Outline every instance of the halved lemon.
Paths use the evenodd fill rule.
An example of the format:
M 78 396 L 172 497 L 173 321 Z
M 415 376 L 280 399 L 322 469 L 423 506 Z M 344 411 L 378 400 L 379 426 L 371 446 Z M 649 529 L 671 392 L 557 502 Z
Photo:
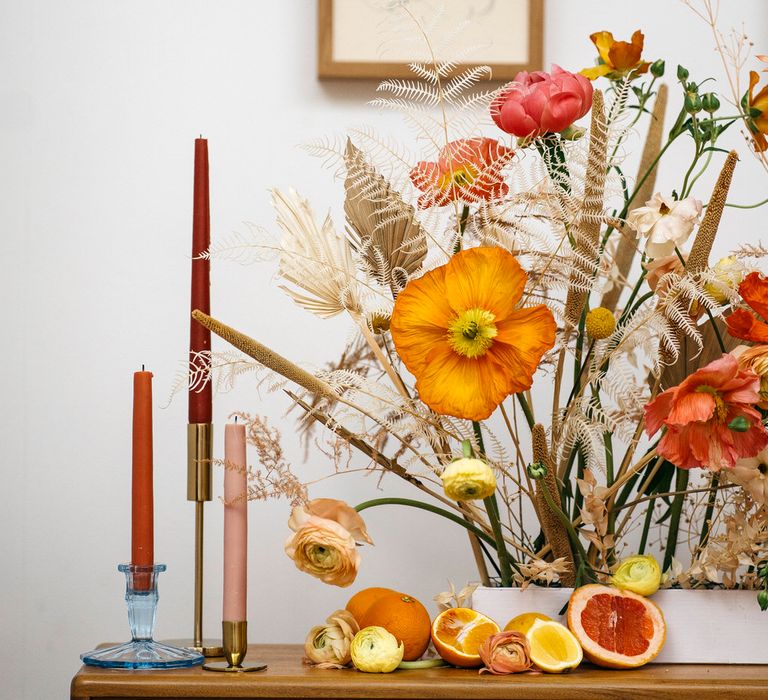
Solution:
M 480 645 L 490 636 L 500 632 L 500 628 L 494 621 L 482 614 L 468 608 L 450 608 L 440 613 L 432 623 L 431 637 L 436 650 L 444 660 L 453 665 L 463 667 L 478 667 L 483 664 L 478 652 Z
M 530 649 L 531 659 L 536 666 L 545 672 L 558 673 L 575 668 L 580 664 L 583 658 L 582 649 L 577 639 L 571 631 L 563 625 L 555 621 L 536 619 L 527 633 Z
M 536 620 L 540 620 L 549 621 L 551 618 L 541 613 L 535 612 L 527 612 L 516 616 L 509 621 L 504 628 L 504 631 L 516 631 L 526 635 Z

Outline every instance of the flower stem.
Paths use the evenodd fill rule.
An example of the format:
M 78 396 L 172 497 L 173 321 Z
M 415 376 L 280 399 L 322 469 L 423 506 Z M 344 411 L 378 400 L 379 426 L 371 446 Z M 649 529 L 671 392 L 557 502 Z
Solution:
M 495 493 L 484 499 L 484 503 L 496 544 L 496 548 L 499 561 L 501 584 L 504 588 L 512 585 L 512 574 L 509 554 L 505 546 L 501 524 L 500 515 Z M 480 423 L 474 420 L 472 424 L 477 443 L 483 457 L 485 457 L 485 451 Z
M 688 470 L 678 468 L 676 477 L 675 490 L 677 492 L 672 503 L 668 534 L 663 564 L 662 571 L 666 571 L 671 565 L 676 549 L 682 510 L 687 494 L 686 490 L 688 485 L 690 475 Z
M 711 521 L 717 496 L 720 479 L 720 473 L 716 472 L 712 474 L 710 485 L 711 490 L 708 499 L 698 545 L 697 549 L 701 552 L 708 542 L 712 527 Z
M 428 511 L 441 516 L 463 527 L 496 549 L 496 541 L 479 528 L 463 519 L 462 517 L 433 505 L 410 499 L 404 498 L 387 497 L 389 498 L 383 498 L 375 499 L 361 503 L 355 507 L 356 512 L 360 512 L 369 508 L 382 505 L 400 505 L 412 507 Z

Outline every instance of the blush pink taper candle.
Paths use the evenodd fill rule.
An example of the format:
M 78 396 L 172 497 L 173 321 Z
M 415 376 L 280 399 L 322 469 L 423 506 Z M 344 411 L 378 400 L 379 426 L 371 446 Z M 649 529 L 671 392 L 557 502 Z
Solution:
M 247 558 L 247 487 L 246 442 L 245 425 L 227 424 L 225 428 L 225 459 L 226 465 L 224 479 L 224 570 L 223 593 L 223 621 L 246 621 Z

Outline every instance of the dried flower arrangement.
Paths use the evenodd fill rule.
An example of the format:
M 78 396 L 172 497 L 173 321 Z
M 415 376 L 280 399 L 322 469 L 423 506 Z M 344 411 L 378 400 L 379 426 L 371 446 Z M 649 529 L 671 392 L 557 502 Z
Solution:
M 282 288 L 297 305 L 322 318 L 346 315 L 357 333 L 341 359 L 312 374 L 247 335 L 197 311 L 194 318 L 246 355 L 213 353 L 214 381 L 229 383 L 246 371 L 261 372 L 299 408 L 305 437 L 320 426 L 331 435 L 329 454 L 340 470 L 353 448 L 375 468 L 406 480 L 420 492 L 420 499 L 376 498 L 355 510 L 391 503 L 433 511 L 467 530 L 482 581 L 495 572 L 502 585 L 578 585 L 609 580 L 626 552 L 662 551 L 666 585 L 745 587 L 760 590 L 760 605 L 768 608 L 768 330 L 768 288 L 756 265 L 768 250 L 743 244 L 720 262 L 709 259 L 718 230 L 727 225 L 727 198 L 739 155 L 719 147 L 721 133 L 743 127 L 748 150 L 768 173 L 768 88 L 753 69 L 746 91 L 740 77 L 749 60 L 746 38 L 720 35 L 712 2 L 691 6 L 711 26 L 732 93 L 726 108 L 705 80 L 678 66 L 673 87 L 666 86 L 664 60 L 645 61 L 640 30 L 626 43 L 603 31 L 591 35 L 600 57 L 596 66 L 574 73 L 561 68 L 521 75 L 496 91 L 477 87 L 490 73 L 485 66 L 457 72 L 455 63 L 437 60 L 412 66 L 413 80 L 385 80 L 373 105 L 402 112 L 424 149 L 420 158 L 369 129 L 352 130 L 342 142 L 321 141 L 308 149 L 335 168 L 344 186 L 344 227 L 316 218 L 308 201 L 293 191 L 271 193 L 281 237 L 267 239 L 255 229 L 216 244 L 208 255 L 240 262 L 275 255 Z M 311 500 L 284 463 L 276 434 L 260 419 L 250 419 L 249 428 L 263 464 L 249 495 L 261 499 L 284 489 L 294 505 L 289 550 L 299 567 L 337 586 L 351 584 L 359 562 L 356 544 L 370 540 L 345 503 L 329 509 Z M 691 161 L 673 192 L 656 192 L 656 175 L 671 144 L 687 141 Z M 644 129 L 646 136 L 635 178 L 625 172 L 628 137 Z M 713 166 L 720 171 L 712 192 L 702 191 L 699 178 Z M 328 660 L 346 658 L 348 647 L 333 641 Z M 664 127 L 665 114 L 675 95 L 679 100 L 670 130 Z M 192 368 L 193 383 L 209 380 Z M 589 113 L 588 129 L 575 124 Z

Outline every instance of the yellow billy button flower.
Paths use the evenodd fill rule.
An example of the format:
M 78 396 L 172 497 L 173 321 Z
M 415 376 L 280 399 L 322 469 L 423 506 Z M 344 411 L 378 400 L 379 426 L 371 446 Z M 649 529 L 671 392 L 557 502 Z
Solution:
M 352 641 L 350 650 L 353 664 L 360 671 L 372 673 L 388 673 L 394 671 L 403 659 L 404 649 L 404 643 L 398 641 L 392 634 L 382 627 L 376 626 L 369 626 L 358 632 Z
M 616 587 L 622 590 L 627 590 L 643 596 L 649 596 L 655 593 L 660 586 L 662 574 L 660 566 L 654 557 L 647 555 L 636 555 L 621 561 L 612 577 L 611 583 Z
M 464 440 L 462 446 L 464 457 L 453 461 L 446 468 L 441 476 L 445 493 L 448 498 L 458 501 L 479 500 L 486 498 L 494 493 L 496 486 L 496 478 L 491 468 L 485 461 L 473 457 L 471 444 L 468 440 Z
M 598 307 L 589 311 L 586 316 L 585 323 L 586 330 L 590 338 L 594 340 L 599 340 L 607 338 L 612 334 L 616 326 L 616 320 L 612 312 L 608 309 L 604 307 Z

